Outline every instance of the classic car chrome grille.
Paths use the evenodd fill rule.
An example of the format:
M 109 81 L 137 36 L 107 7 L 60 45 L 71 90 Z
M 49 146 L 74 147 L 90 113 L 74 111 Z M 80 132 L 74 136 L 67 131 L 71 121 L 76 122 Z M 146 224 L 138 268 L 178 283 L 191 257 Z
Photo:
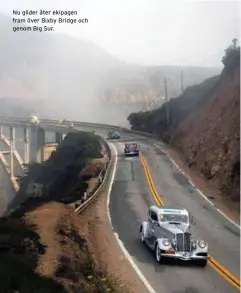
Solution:
M 191 250 L 191 243 L 190 239 L 191 237 L 190 233 L 186 233 L 188 232 L 184 233 L 180 233 L 176 234 L 176 244 L 177 242 L 176 247 L 177 251 L 179 251 L 190 252 Z

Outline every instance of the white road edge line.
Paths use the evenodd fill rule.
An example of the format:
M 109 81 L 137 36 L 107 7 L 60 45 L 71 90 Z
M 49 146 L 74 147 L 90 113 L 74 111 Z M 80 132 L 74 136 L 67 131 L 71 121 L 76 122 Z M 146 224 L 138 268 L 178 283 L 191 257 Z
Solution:
M 169 158 L 178 170 L 188 179 L 190 183 L 198 192 L 207 202 L 211 205 L 223 216 L 231 223 L 237 227 L 237 228 L 241 229 L 240 225 L 239 225 L 235 222 L 219 209 L 215 206 L 215 204 L 208 199 L 194 184 L 188 177 L 181 169 L 176 162 L 172 159 L 170 155 L 166 153 L 162 147 L 156 144 L 153 145 L 155 146 L 163 151 L 165 155 Z
M 133 268 L 140 279 L 146 287 L 149 293 L 157 293 L 145 277 L 140 270 L 125 247 L 123 243 L 120 239 L 118 233 L 113 232 L 118 244 L 122 251 L 125 256 L 130 263 Z M 116 159 L 115 160 L 114 167 L 111 179 L 110 178 L 110 183 L 109 188 L 107 194 L 107 213 L 110 224 L 114 231 L 111 219 L 109 206 L 110 202 L 110 196 L 115 177 L 118 159 L 118 156 L 116 148 L 112 143 L 109 143 L 109 144 L 112 148 L 114 151 Z

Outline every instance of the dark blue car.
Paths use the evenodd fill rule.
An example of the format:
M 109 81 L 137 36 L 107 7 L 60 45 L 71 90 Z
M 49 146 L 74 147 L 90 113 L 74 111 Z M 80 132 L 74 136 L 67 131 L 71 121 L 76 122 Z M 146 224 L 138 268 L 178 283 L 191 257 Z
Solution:
M 139 155 L 139 151 L 138 147 L 136 143 L 127 144 L 129 143 L 125 144 L 125 147 L 124 152 L 126 156 L 137 156 Z

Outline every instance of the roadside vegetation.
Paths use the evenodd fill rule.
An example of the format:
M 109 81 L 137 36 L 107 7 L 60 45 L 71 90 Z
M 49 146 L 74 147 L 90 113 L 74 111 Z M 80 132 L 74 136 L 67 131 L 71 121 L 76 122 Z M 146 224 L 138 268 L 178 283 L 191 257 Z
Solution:
M 92 164 L 93 159 L 99 158 L 103 158 L 102 149 L 103 148 L 99 136 L 86 132 L 79 132 L 77 133 L 69 133 L 62 142 L 46 161 L 40 164 L 34 163 L 29 166 L 29 175 L 22 180 L 18 194 L 15 199 L 10 205 L 9 209 L 13 209 L 17 206 L 24 204 L 24 209 L 30 202 L 30 206 L 34 202 L 42 202 L 52 200 L 65 203 L 70 203 L 82 198 L 88 186 L 88 180 L 92 175 L 91 173 L 89 177 L 81 176 L 81 172 L 88 166 Z M 36 186 L 33 185 L 37 182 Z
M 88 240 L 82 235 L 80 218 L 74 213 L 73 207 L 67 204 L 81 199 L 89 184 L 89 179 L 97 175 L 103 166 L 99 162 L 104 156 L 105 149 L 98 136 L 90 133 L 70 133 L 45 163 L 30 165 L 29 175 L 22 183 L 19 193 L 16 198 L 21 198 L 20 202 L 15 202 L 16 206 L 21 202 L 19 208 L 9 215 L 0 220 L 0 293 L 52 293 L 56 292 L 63 293 L 81 292 L 85 293 L 96 292 L 123 292 L 117 281 L 103 271 L 99 271 L 94 261 Z M 29 184 L 33 181 L 43 184 L 42 193 L 36 196 L 34 192 L 26 194 Z

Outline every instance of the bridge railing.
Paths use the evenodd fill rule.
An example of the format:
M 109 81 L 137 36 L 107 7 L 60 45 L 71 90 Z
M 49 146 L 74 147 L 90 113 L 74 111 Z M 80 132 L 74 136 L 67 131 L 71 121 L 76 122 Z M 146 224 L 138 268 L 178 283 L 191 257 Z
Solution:
M 41 123 L 58 124 L 63 126 L 67 123 L 68 124 L 72 122 L 77 126 L 88 127 L 92 128 L 110 130 L 114 128 L 126 133 L 129 133 L 136 134 L 148 137 L 154 137 L 154 135 L 145 132 L 137 131 L 132 130 L 128 128 L 115 125 L 107 124 L 95 123 L 87 122 L 83 122 L 71 120 L 66 120 L 61 124 L 58 119 L 39 118 L 40 124 L 41 126 Z M 0 126 L 2 121 L 6 126 L 14 124 L 19 127 L 30 126 L 32 125 L 28 120 L 27 118 L 18 118 L 0 117 Z M 54 128 L 54 125 L 50 126 Z M 43 128 L 48 128 L 43 126 Z

